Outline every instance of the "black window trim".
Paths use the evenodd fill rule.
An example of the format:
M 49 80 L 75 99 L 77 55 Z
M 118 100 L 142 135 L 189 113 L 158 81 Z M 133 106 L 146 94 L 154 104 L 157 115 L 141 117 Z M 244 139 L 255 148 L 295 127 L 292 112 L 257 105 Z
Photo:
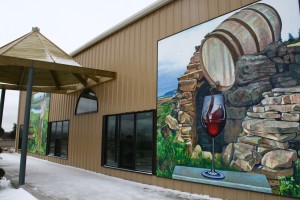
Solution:
M 96 113 L 98 113 L 99 108 L 98 107 L 99 107 L 98 98 L 95 92 L 90 88 L 87 88 L 83 90 L 80 94 L 78 98 L 76 103 L 75 114 L 77 116 L 89 114 Z M 96 102 L 97 104 L 97 108 L 96 111 L 92 111 L 80 113 L 77 113 L 77 109 L 78 107 L 79 101 L 83 93 L 85 93 L 86 92 L 90 92 L 94 93 L 96 98 L 97 98 Z
M 68 160 L 69 156 L 69 142 L 70 126 L 70 120 L 66 119 L 68 120 L 60 120 L 48 122 L 48 126 L 47 143 L 46 156 L 50 157 L 57 158 L 65 160 Z M 68 139 L 67 148 L 68 152 L 67 157 L 65 157 L 57 156 L 53 154 L 54 155 L 49 155 L 50 147 L 50 139 L 51 123 L 53 123 L 62 122 L 62 130 L 63 128 L 63 122 L 67 121 L 68 121 Z M 57 128 L 57 123 L 56 126 Z
M 128 112 L 115 114 L 103 115 L 102 136 L 102 146 L 101 151 L 102 149 L 101 156 L 101 166 L 108 168 L 114 169 L 131 172 L 139 173 L 149 175 L 156 175 L 156 171 L 157 165 L 156 159 L 157 145 L 156 146 L 157 138 L 157 130 L 156 119 L 157 113 L 156 109 L 151 109 L 153 110 L 146 110 L 134 112 Z M 106 132 L 107 122 L 108 124 L 107 118 L 110 116 L 117 116 L 116 125 L 118 128 L 120 125 L 120 118 L 119 116 L 127 114 L 134 114 L 134 131 L 136 131 L 136 114 L 140 113 L 144 113 L 146 112 L 152 112 L 153 116 L 152 122 L 153 124 L 152 128 L 153 134 L 152 132 L 153 137 L 152 144 L 152 172 L 143 171 L 139 170 L 123 168 L 119 166 L 119 155 L 117 158 L 118 166 L 116 167 L 108 165 L 105 164 L 106 158 Z M 118 136 L 120 135 L 120 127 L 119 130 L 116 129 Z M 120 137 L 119 136 L 117 142 L 119 145 L 120 141 Z M 134 153 L 136 150 L 136 144 L 135 142 Z

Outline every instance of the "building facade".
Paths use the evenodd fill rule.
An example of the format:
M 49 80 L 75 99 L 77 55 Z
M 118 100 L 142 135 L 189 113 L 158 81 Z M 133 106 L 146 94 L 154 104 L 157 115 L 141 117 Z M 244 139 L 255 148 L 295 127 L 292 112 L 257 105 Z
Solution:
M 181 119 L 177 115 L 162 121 L 159 115 L 164 108 L 158 104 L 165 100 L 159 97 L 159 82 L 160 77 L 159 57 L 162 53 L 160 50 L 165 38 L 209 21 L 223 15 L 257 2 L 253 0 L 166 0 L 155 4 L 151 6 L 91 41 L 71 54 L 77 62 L 87 67 L 113 71 L 117 73 L 117 79 L 106 82 L 89 89 L 65 95 L 59 94 L 51 94 L 48 104 L 44 100 L 38 99 L 40 105 L 46 107 L 43 112 L 50 115 L 39 120 L 46 120 L 47 132 L 40 142 L 46 143 L 44 151 L 31 151 L 30 155 L 53 162 L 76 167 L 112 176 L 147 184 L 155 185 L 187 192 L 204 194 L 225 199 L 289 199 L 288 197 L 275 195 L 257 190 L 252 190 L 218 186 L 207 183 L 199 183 L 187 180 L 180 180 L 161 174 L 164 163 L 159 162 L 159 136 L 166 138 L 173 133 L 177 140 L 183 140 L 185 153 L 195 153 L 198 139 L 192 134 L 188 139 L 182 137 L 178 139 L 178 130 L 183 131 L 180 136 L 185 135 L 182 127 L 185 127 L 186 121 L 179 126 Z M 21 91 L 18 124 L 18 130 L 19 136 L 22 128 L 26 93 Z M 185 90 L 191 92 L 181 81 L 190 81 L 190 79 L 178 78 L 178 88 L 172 95 L 182 95 Z M 192 48 L 191 60 L 186 60 L 186 68 L 200 60 L 194 56 L 200 51 Z M 236 141 L 225 136 L 223 143 L 227 145 Z M 196 84 L 199 88 L 200 80 L 206 75 L 197 74 L 199 80 Z M 187 120 L 194 121 L 198 119 L 196 112 L 192 118 Z M 171 46 L 165 50 L 168 54 L 174 50 Z M 176 112 L 187 113 L 184 109 L 180 109 Z M 198 43 L 193 46 L 201 46 L 201 38 Z M 181 98 L 172 105 L 177 106 L 176 102 L 186 98 Z M 181 75 L 189 74 L 194 71 L 190 71 Z M 18 140 L 15 145 L 20 148 Z M 293 87 L 299 85 L 296 78 L 296 83 Z M 280 39 L 275 37 L 272 42 Z M 238 122 L 230 121 L 231 125 Z M 161 132 L 157 133 L 158 125 Z M 168 80 L 168 73 L 164 78 Z M 191 130 L 195 127 L 192 123 Z M 164 130 L 163 125 L 168 125 Z

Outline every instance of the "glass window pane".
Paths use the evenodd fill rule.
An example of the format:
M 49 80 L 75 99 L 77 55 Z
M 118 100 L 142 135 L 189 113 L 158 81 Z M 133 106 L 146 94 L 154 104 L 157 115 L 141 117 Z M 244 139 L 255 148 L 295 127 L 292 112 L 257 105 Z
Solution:
M 56 122 L 52 122 L 51 124 L 50 137 L 49 152 L 50 155 L 54 155 L 55 150 L 55 146 L 56 132 Z
M 54 155 L 57 156 L 61 156 L 61 144 L 62 128 L 62 122 L 56 122 L 56 127 L 55 142 L 55 150 Z
M 117 117 L 115 116 L 108 116 L 107 118 L 106 137 L 106 159 L 105 164 L 111 166 L 117 167 L 118 165 L 118 161 L 117 157 L 118 153 L 117 143 L 118 139 L 117 140 L 116 123 Z
M 153 112 L 147 112 L 143 113 L 137 113 L 136 116 L 136 149 L 135 160 L 136 170 L 152 172 L 152 159 L 153 151 L 152 153 L 153 139 Z
M 93 112 L 97 112 L 98 110 L 98 105 L 97 100 L 98 102 L 96 95 L 92 90 L 88 89 L 89 90 L 84 90 L 80 96 L 78 101 L 76 110 L 76 114 L 80 114 Z
M 64 121 L 63 123 L 62 132 L 61 147 L 61 157 L 66 158 L 67 158 L 68 152 L 68 143 L 69 123 L 68 121 Z
M 125 115 L 121 115 L 120 122 L 120 166 L 124 168 L 133 169 L 134 169 L 134 114 L 123 114 Z

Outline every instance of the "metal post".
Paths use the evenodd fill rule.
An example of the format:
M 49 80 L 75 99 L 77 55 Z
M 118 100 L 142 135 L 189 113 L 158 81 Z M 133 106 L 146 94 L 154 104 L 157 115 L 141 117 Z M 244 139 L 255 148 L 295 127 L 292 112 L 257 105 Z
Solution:
M 2 127 L 3 114 L 4 108 L 5 97 L 6 89 L 2 89 L 1 94 L 0 110 L 0 127 Z
M 34 69 L 32 66 L 29 70 L 27 85 L 26 101 L 25 108 L 24 120 L 23 131 L 22 139 L 21 154 L 20 164 L 19 179 L 19 185 L 21 185 L 25 184 L 25 179 L 26 165 L 27 151 L 28 133 L 29 127 L 30 109 L 31 105 L 32 89 L 34 73 Z

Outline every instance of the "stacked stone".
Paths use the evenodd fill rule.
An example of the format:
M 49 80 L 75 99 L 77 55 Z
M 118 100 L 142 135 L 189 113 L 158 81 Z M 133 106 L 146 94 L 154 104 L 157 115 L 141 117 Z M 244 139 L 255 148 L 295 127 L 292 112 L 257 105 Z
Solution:
M 272 180 L 276 180 L 281 176 L 289 176 L 293 175 L 293 163 L 297 158 L 297 154 L 295 150 L 291 149 L 292 145 L 300 142 L 300 130 L 299 126 L 300 116 L 300 86 L 288 88 L 276 88 L 269 92 L 262 93 L 263 99 L 260 104 L 254 106 L 248 110 L 247 115 L 242 124 L 243 131 L 239 136 L 236 143 L 229 144 L 223 154 L 223 160 L 224 162 L 233 166 L 242 171 L 265 174 L 268 179 Z
M 172 119 L 173 121 L 176 120 L 178 125 L 177 135 L 176 137 L 177 141 L 184 142 L 188 145 L 188 150 L 191 154 L 192 150 L 192 147 L 196 145 L 196 138 L 191 134 L 196 128 L 195 120 L 196 96 L 196 90 L 203 85 L 204 81 L 202 80 L 203 76 L 203 72 L 199 68 L 199 46 L 194 47 L 196 50 L 191 58 L 186 71 L 183 75 L 178 78 L 178 88 L 177 92 L 175 96 L 176 102 L 175 109 L 177 113 L 177 119 Z
M 227 120 L 225 130 L 225 145 L 235 141 L 236 138 L 241 131 L 241 129 L 237 128 L 246 115 L 246 111 L 248 108 L 261 102 L 263 93 L 269 91 L 273 88 L 292 87 L 300 85 L 300 46 L 288 47 L 280 42 L 272 42 L 263 51 L 257 54 L 240 56 L 236 64 L 236 70 L 235 83 L 229 91 L 223 92 L 227 100 L 226 104 L 227 114 Z

